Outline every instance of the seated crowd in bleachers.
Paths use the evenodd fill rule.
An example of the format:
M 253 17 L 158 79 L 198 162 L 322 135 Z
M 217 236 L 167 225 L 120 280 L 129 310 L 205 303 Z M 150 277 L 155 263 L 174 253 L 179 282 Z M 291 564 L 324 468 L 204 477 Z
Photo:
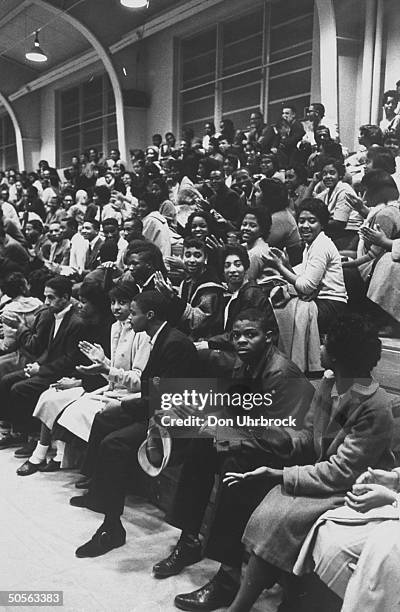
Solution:
M 76 456 L 83 477 L 76 485 L 87 492 L 70 498 L 71 505 L 101 512 L 105 518 L 92 538 L 75 550 L 78 557 L 97 557 L 125 544 L 126 533 L 121 521 L 127 491 L 138 486 L 137 465 L 154 477 L 173 464 L 181 467 L 167 521 L 182 532 L 171 554 L 154 565 L 154 577 L 167 579 L 205 556 L 221 563 L 218 573 L 201 589 L 176 596 L 174 605 L 183 610 L 213 610 L 227 605 L 232 612 L 249 611 L 261 592 L 278 582 L 285 588 L 280 611 L 299 610 L 305 587 L 299 575 L 314 571 L 333 593 L 333 604 L 347 612 L 363 609 L 379 612 L 400 598 L 392 568 L 399 559 L 399 500 L 400 484 L 392 437 L 396 400 L 381 388 L 371 374 L 381 355 L 380 336 L 400 337 L 400 137 L 395 90 L 383 95 L 384 119 L 379 126 L 361 125 L 358 151 L 350 154 L 324 124 L 324 105 L 311 103 L 306 120 L 300 120 L 291 104 L 283 104 L 280 121 L 266 126 L 261 112 L 252 112 L 247 130 L 239 131 L 227 117 L 217 127 L 207 122 L 202 135 L 185 126 L 179 142 L 170 131 L 164 138 L 156 133 L 147 149 L 132 149 L 129 165 L 115 148 L 104 157 L 94 148 L 72 158 L 70 167 L 60 171 L 42 159 L 36 172 L 9 170 L 0 173 L 0 387 L 3 428 L 0 449 L 18 447 L 14 455 L 25 460 L 16 472 L 22 477 L 76 466 Z M 191 402 L 168 414 L 191 424 L 184 437 L 165 427 L 159 400 L 167 381 L 236 381 L 273 398 L 272 404 L 249 413 L 243 404 L 222 413 L 233 425 L 194 423 L 198 410 Z M 245 427 L 239 424 L 246 414 L 277 419 L 280 425 Z M 199 536 L 211 496 L 214 506 L 204 546 Z M 361 582 L 378 576 L 382 587 L 370 597 Z M 372 528 L 393 532 L 385 549 Z M 379 567 L 368 568 L 379 542 Z M 246 550 L 250 555 L 243 579 L 240 573 Z M 296 427 L 285 426 L 292 417 Z

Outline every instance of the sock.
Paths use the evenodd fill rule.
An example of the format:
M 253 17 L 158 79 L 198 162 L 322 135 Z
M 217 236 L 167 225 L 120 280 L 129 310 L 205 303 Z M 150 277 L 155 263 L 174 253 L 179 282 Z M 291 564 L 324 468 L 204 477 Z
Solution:
M 54 458 L 54 461 L 59 462 L 61 463 L 63 458 L 65 447 L 65 442 L 61 441 L 62 440 L 57 440 L 56 442 L 56 446 L 57 450 L 56 454 Z
M 43 445 L 38 442 L 36 447 L 34 451 L 29 460 L 32 464 L 39 464 L 45 460 L 46 456 L 49 446 L 47 445 Z

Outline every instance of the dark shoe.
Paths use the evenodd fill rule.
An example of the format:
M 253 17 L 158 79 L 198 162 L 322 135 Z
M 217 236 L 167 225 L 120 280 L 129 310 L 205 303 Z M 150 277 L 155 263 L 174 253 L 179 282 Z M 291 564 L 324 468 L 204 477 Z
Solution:
M 61 468 L 61 462 L 51 459 L 48 463 L 43 465 L 40 469 L 41 472 L 45 472 L 46 473 L 59 471 Z
M 44 461 L 38 464 L 34 464 L 32 463 L 28 460 L 29 461 L 25 461 L 17 470 L 16 473 L 21 476 L 27 476 L 35 473 L 39 471 L 40 471 L 41 467 L 43 467 L 46 465 Z
M 80 489 L 88 489 L 90 485 L 91 481 L 91 479 L 86 477 L 82 479 L 75 483 L 75 488 Z
M 71 498 L 69 504 L 75 507 L 86 508 L 92 510 L 96 512 L 102 512 L 102 510 L 99 506 L 93 499 L 93 497 L 88 494 L 83 494 L 85 495 L 75 496 Z
M 17 458 L 27 458 L 31 457 L 37 445 L 37 441 L 36 440 L 32 440 L 28 442 L 23 446 L 24 447 L 18 449 L 14 452 L 14 456 Z
M 154 577 L 159 578 L 166 578 L 178 574 L 187 566 L 194 564 L 201 560 L 201 545 L 199 541 L 195 542 L 193 546 L 188 545 L 188 544 L 180 539 L 169 556 L 165 559 L 154 565 L 153 572 Z
M 77 548 L 75 555 L 80 558 L 91 557 L 97 557 L 102 555 L 117 547 L 124 545 L 126 541 L 126 530 L 121 526 L 118 531 L 114 532 L 105 531 L 103 524 L 94 535 L 90 541 Z
M 195 611 L 199 610 L 204 611 L 212 611 L 224 607 L 230 606 L 238 592 L 239 586 L 232 581 L 222 582 L 220 578 L 220 571 L 212 580 L 198 590 L 189 593 L 177 595 L 174 600 L 175 606 L 182 610 Z
M 15 446 L 19 446 L 27 441 L 27 436 L 22 434 L 16 434 L 9 432 L 4 435 L 0 440 L 0 449 L 10 448 Z M 28 456 L 32 456 L 31 455 L 33 451 L 28 455 Z

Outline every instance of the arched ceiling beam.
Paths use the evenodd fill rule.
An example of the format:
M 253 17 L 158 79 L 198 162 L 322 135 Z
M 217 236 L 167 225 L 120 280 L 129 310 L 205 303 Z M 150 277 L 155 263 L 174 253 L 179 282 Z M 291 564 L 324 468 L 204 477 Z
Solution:
M 93 47 L 103 63 L 110 80 L 113 90 L 116 108 L 116 116 L 118 144 L 122 157 L 126 157 L 127 152 L 126 148 L 124 110 L 122 89 L 114 66 L 109 53 L 97 38 L 84 24 L 69 13 L 61 10 L 55 7 L 47 0 L 32 0 L 33 3 L 56 15 L 65 20 L 83 35 Z
M 19 169 L 21 171 L 25 169 L 24 157 L 23 142 L 22 135 L 19 123 L 12 106 L 6 97 L 0 92 L 0 102 L 4 107 L 7 111 L 12 121 L 15 133 L 16 141 L 17 157 Z

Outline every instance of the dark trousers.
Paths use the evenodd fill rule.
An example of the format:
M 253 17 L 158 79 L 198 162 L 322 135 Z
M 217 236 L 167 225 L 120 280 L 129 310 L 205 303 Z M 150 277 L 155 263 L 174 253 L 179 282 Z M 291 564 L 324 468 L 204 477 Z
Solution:
M 251 515 L 273 485 L 266 481 L 249 481 L 229 488 L 221 483 L 224 473 L 231 471 L 243 472 L 248 471 L 265 464 L 265 454 L 260 451 L 242 447 L 232 452 L 217 453 L 211 439 L 193 439 L 188 448 L 172 506 L 167 518 L 170 524 L 188 533 L 195 534 L 199 533 L 214 485 L 216 473 L 219 475 L 213 515 L 204 552 L 207 557 L 234 567 L 241 567 L 243 552 L 241 539 L 245 526 Z
M 347 311 L 347 305 L 346 303 L 334 300 L 316 299 L 315 301 L 317 305 L 318 311 L 318 326 L 320 334 L 326 334 L 336 319 Z
M 147 429 L 147 421 L 145 417 L 145 412 L 140 410 L 128 412 L 120 407 L 116 407 L 97 414 L 93 422 L 82 473 L 92 478 L 89 492 L 98 506 L 107 516 L 119 517 L 123 512 L 127 484 L 137 464 L 137 450 L 146 437 Z
M 32 417 L 32 413 L 41 394 L 48 389 L 50 384 L 55 381 L 38 376 L 34 376 L 30 378 L 26 378 L 23 370 L 4 375 L 0 383 L 1 413 L 2 417 L 11 422 L 15 431 L 27 434 L 32 433 L 38 430 L 40 422 Z

